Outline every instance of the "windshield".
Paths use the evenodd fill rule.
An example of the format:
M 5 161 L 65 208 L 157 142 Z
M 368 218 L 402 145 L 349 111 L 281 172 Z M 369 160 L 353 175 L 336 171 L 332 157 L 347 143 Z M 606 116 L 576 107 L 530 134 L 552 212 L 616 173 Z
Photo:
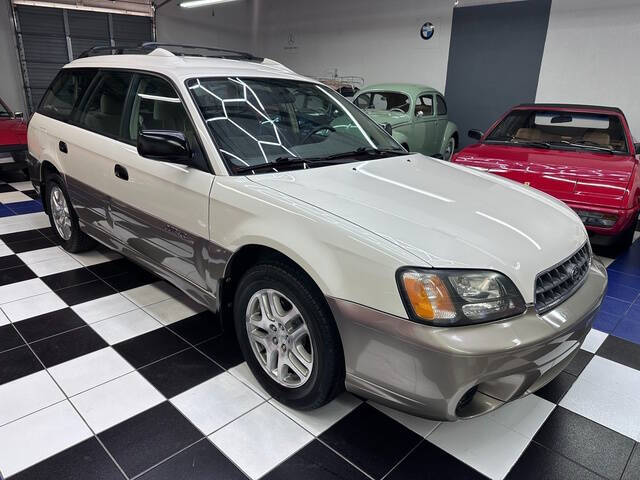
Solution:
M 628 149 L 623 126 L 619 116 L 606 114 L 575 112 L 535 110 L 519 110 L 511 111 L 486 138 L 485 141 L 515 144 L 528 144 L 563 149 L 567 148 L 606 151 L 621 153 L 627 153 Z
M 354 103 L 360 108 L 364 110 L 390 111 L 394 111 L 398 113 L 407 113 L 410 108 L 410 100 L 408 96 L 399 92 L 383 91 L 381 92 L 369 92 L 361 94 L 355 99 Z
M 339 156 L 342 162 L 352 161 L 366 150 L 370 154 L 381 151 L 403 151 L 402 147 L 379 126 L 338 94 L 326 87 L 313 83 L 295 80 L 233 77 L 229 78 L 203 78 L 189 80 L 187 84 L 209 130 L 227 165 L 233 173 L 243 173 L 248 167 L 278 165 L 279 170 L 284 162 L 304 168 L 312 165 L 312 161 Z M 301 161 L 308 160 L 308 164 Z

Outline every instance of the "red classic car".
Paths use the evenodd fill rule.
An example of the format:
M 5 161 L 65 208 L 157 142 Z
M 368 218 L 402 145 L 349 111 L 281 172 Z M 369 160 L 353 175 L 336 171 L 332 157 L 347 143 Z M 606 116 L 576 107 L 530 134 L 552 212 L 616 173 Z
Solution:
M 453 162 L 503 176 L 541 190 L 567 203 L 580 217 L 589 232 L 592 242 L 622 248 L 628 247 L 632 242 L 640 208 L 640 174 L 638 170 L 640 143 L 635 144 L 625 117 L 621 109 L 610 107 L 557 104 L 523 104 L 511 109 L 484 133 L 470 129 L 469 136 L 479 142 L 463 149 L 452 158 Z
M 27 143 L 27 123 L 24 121 L 20 112 L 13 113 L 0 97 L 0 156 L 9 153 L 13 158 L 13 162 L 8 163 L 4 162 L 0 163 L 0 169 L 25 169 L 27 165 L 26 163 Z

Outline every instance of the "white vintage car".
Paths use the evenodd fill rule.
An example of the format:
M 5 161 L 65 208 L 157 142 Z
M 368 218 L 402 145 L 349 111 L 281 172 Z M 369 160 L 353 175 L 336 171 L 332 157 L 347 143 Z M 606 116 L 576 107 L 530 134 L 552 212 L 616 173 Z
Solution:
M 474 417 L 538 389 L 555 377 L 577 352 L 600 305 L 607 283 L 605 268 L 594 259 L 582 221 L 561 202 L 524 186 L 405 150 L 377 124 L 335 92 L 272 61 L 236 52 L 204 49 L 204 56 L 192 57 L 180 47 L 148 45 L 135 52 L 96 56 L 98 49 L 64 67 L 50 87 L 28 128 L 30 174 L 64 248 L 73 252 L 92 247 L 97 240 L 160 275 L 221 316 L 227 328 L 235 328 L 246 362 L 271 396 L 294 408 L 309 409 L 323 405 L 345 389 L 425 417 L 447 420 Z

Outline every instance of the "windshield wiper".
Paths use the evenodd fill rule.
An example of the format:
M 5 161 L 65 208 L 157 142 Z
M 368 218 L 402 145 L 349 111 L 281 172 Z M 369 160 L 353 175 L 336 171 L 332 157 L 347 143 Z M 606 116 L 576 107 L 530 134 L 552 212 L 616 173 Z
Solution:
M 533 147 L 550 149 L 549 148 L 551 147 L 550 143 L 546 142 L 538 141 L 528 141 L 512 140 L 510 143 L 518 145 Z
M 582 140 L 578 140 L 574 142 L 570 142 L 565 140 L 557 141 L 551 142 L 553 144 L 560 144 L 576 148 L 587 149 L 605 152 L 613 154 L 614 152 L 613 148 L 599 145 L 595 145 L 589 144 L 589 141 Z
M 309 159 L 296 157 L 277 157 L 274 161 L 260 164 L 243 167 L 235 168 L 234 173 L 241 173 L 254 172 L 270 170 L 277 172 L 282 168 L 295 167 L 299 167 L 308 168 L 309 164 Z
M 385 149 L 379 149 L 371 147 L 361 147 L 352 151 L 337 153 L 323 158 L 326 160 L 343 159 L 347 158 L 356 157 L 364 155 L 372 156 L 372 157 L 380 155 L 380 156 L 384 156 L 395 153 L 400 154 L 408 154 L 404 149 L 397 148 Z

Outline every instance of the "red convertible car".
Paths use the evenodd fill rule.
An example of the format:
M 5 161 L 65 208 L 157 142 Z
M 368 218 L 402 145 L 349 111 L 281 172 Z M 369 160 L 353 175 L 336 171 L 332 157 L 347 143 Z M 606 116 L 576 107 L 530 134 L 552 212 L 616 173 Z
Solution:
M 638 170 L 640 143 L 635 144 L 625 117 L 621 109 L 610 107 L 557 104 L 526 104 L 513 107 L 485 133 L 475 130 L 469 130 L 469 136 L 479 142 L 463 149 L 452 158 L 453 162 L 503 176 L 541 190 L 567 203 L 579 216 L 589 232 L 593 243 L 623 248 L 628 247 L 632 242 L 640 208 L 640 174 Z
M 25 169 L 27 166 L 26 162 L 27 144 L 27 123 L 24 121 L 20 112 L 13 113 L 0 97 L 0 156 L 9 153 L 13 158 L 13 162 L 7 163 L 0 163 L 0 169 Z

